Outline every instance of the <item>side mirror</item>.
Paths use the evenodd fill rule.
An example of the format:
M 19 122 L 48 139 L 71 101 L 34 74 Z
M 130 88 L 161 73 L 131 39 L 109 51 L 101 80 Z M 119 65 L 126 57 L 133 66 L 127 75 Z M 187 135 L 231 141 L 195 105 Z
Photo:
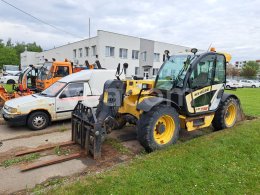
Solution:
M 68 97 L 65 95 L 67 94 L 62 93 L 59 97 L 61 99 Z
M 117 75 L 121 74 L 120 73 L 120 62 L 117 67 Z
M 126 71 L 128 67 L 128 63 L 125 63 L 123 64 L 124 74 L 126 74 Z

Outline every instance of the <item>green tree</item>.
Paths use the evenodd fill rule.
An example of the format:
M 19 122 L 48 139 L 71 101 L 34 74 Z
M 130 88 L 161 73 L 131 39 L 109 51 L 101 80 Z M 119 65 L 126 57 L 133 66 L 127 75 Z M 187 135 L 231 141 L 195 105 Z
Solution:
M 30 43 L 20 42 L 22 43 L 16 42 L 16 44 L 13 44 L 11 38 L 9 38 L 5 44 L 1 38 L 0 41 L 0 67 L 1 69 L 4 64 L 19 64 L 20 62 L 20 54 L 25 51 L 25 48 L 27 48 L 27 51 L 39 52 L 43 51 L 42 50 L 41 46 L 37 45 L 36 42 Z
M 12 38 L 8 38 L 7 42 L 6 43 L 6 47 L 12 48 L 13 46 L 11 39 Z
M 259 66 L 257 62 L 253 61 L 248 61 L 250 62 L 247 62 L 245 66 L 244 65 L 241 72 L 241 76 L 248 77 L 255 77 L 257 73 L 258 69 L 259 71 Z
M 12 48 L 7 47 L 3 47 L 1 48 L 0 49 L 0 67 L 2 70 L 2 66 L 5 64 L 19 64 L 20 60 L 20 59 L 17 55 L 16 51 Z

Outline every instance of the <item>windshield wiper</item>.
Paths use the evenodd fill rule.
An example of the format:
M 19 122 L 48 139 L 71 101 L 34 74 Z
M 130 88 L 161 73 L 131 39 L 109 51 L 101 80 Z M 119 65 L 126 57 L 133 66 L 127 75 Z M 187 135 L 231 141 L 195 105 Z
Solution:
M 47 96 L 49 94 L 44 93 L 40 93 L 40 95 Z

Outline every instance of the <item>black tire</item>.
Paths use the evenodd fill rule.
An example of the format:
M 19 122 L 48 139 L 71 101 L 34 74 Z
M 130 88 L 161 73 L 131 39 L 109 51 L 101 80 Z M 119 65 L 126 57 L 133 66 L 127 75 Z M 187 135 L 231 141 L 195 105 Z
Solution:
M 231 97 L 229 98 L 228 98 L 223 102 L 221 104 L 215 114 L 214 118 L 212 122 L 212 126 L 213 126 L 215 131 L 221 130 L 227 128 L 233 127 L 235 124 L 237 120 L 238 116 L 238 112 L 239 108 L 237 100 Z M 229 106 L 234 105 L 236 109 L 235 117 L 233 122 L 231 123 L 233 124 L 227 124 L 226 120 L 227 110 Z
M 153 108 L 148 112 L 144 112 L 140 117 L 140 118 L 137 123 L 137 137 L 141 145 L 145 148 L 147 152 L 152 152 L 152 151 L 164 148 L 176 142 L 179 136 L 180 127 L 180 123 L 179 119 L 178 114 L 174 108 L 164 105 L 160 105 Z M 173 131 L 172 136 L 168 142 L 166 143 L 160 144 L 155 140 L 154 133 L 159 118 L 163 117 L 162 116 L 172 117 L 171 118 L 174 122 L 174 127 Z M 160 134 L 165 133 L 165 125 L 162 133 L 157 132 Z
M 230 86 L 228 85 L 225 87 L 228 89 L 230 89 Z
M 120 117 L 115 119 L 117 120 L 117 124 L 114 128 L 113 126 L 113 130 L 119 130 L 123 128 L 126 124 L 127 122 L 124 118 Z
M 45 129 L 50 123 L 50 118 L 47 113 L 40 111 L 36 111 L 38 112 L 34 112 L 29 115 L 27 122 L 28 127 L 32 130 L 38 130 Z
M 256 88 L 256 86 L 254 85 L 252 85 L 252 88 Z
M 15 81 L 11 79 L 7 81 L 7 84 L 15 84 Z

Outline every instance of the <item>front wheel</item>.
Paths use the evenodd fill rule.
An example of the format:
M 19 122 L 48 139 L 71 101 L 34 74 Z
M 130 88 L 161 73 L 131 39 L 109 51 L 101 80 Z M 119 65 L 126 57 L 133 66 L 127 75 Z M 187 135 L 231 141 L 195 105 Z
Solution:
M 229 98 L 222 103 L 221 104 L 215 114 L 212 124 L 215 130 L 219 130 L 232 127 L 234 126 L 237 120 L 238 114 L 238 109 L 239 111 L 238 105 L 238 101 L 233 98 Z
M 254 86 L 253 84 L 252 88 L 256 88 L 255 84 Z
M 50 122 L 50 118 L 49 117 L 46 113 L 41 111 L 36 111 L 38 112 L 34 112 L 29 115 L 27 122 L 28 127 L 32 130 L 39 130 L 44 129 L 48 126 Z
M 149 111 L 143 113 L 138 121 L 137 126 L 137 135 L 138 139 L 141 144 L 146 150 L 146 151 L 151 152 L 158 149 L 164 148 L 176 142 L 178 138 L 180 129 L 180 124 L 178 116 L 178 114 L 174 108 L 164 105 L 160 105 L 153 108 Z

